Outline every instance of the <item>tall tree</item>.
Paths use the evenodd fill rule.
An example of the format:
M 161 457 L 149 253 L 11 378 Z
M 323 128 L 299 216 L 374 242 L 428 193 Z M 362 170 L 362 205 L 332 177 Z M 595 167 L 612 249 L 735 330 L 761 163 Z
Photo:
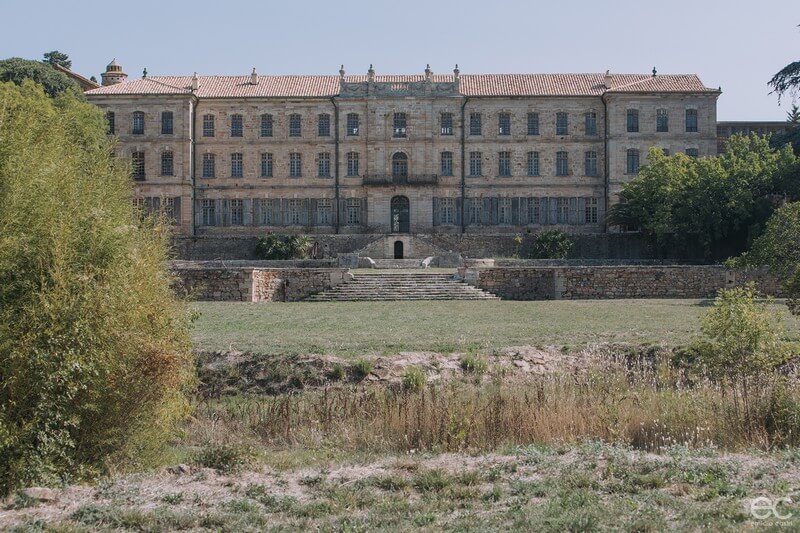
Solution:
M 31 80 L 42 86 L 49 96 L 54 97 L 66 92 L 82 97 L 82 90 L 77 84 L 65 74 L 54 69 L 47 63 L 19 58 L 0 60 L 0 82 L 9 81 L 19 85 L 26 79 Z
M 65 68 L 70 69 L 72 63 L 67 54 L 55 50 L 43 54 L 43 61 L 47 63 L 53 64 L 57 64 Z
M 794 96 L 800 88 L 800 59 L 787 65 L 772 77 L 768 84 L 773 89 L 772 92 L 777 94 L 779 101 L 782 96 L 787 93 Z

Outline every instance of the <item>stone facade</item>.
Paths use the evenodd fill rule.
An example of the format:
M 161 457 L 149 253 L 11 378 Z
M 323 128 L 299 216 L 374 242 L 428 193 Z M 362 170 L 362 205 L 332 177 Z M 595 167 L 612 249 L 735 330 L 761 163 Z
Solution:
M 119 65 L 113 63 L 104 77 L 104 87 L 86 92 L 88 99 L 108 112 L 120 155 L 135 161 L 137 201 L 146 209 L 162 209 L 173 217 L 183 236 L 252 236 L 271 231 L 320 234 L 499 234 L 559 227 L 572 233 L 603 233 L 603 217 L 622 185 L 633 176 L 628 164 L 629 151 L 638 150 L 639 164 L 645 164 L 650 146 L 702 155 L 716 154 L 716 101 L 720 91 L 704 87 L 695 75 L 461 75 L 457 68 L 452 75 L 386 76 L 346 76 L 342 69 L 339 76 L 171 76 L 126 80 Z M 638 117 L 637 131 L 628 131 L 628 113 L 633 109 Z M 667 128 L 656 127 L 663 114 Z

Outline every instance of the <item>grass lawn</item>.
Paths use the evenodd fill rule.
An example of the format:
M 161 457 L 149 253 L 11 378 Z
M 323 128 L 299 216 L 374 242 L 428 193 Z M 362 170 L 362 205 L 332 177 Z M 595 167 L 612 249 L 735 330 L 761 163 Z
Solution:
M 565 301 L 440 301 L 275 303 L 199 302 L 193 306 L 201 314 L 193 330 L 194 347 L 203 350 L 241 350 L 271 354 L 304 353 L 357 354 L 365 352 L 389 352 L 419 350 L 454 351 L 469 347 L 498 348 L 524 344 L 535 345 L 573 346 L 599 342 L 660 343 L 672 345 L 685 344 L 698 329 L 698 319 L 711 303 L 707 300 L 648 299 L 644 300 L 587 300 Z M 772 303 L 775 310 L 786 318 L 786 325 L 796 333 L 800 322 L 789 317 L 784 304 Z

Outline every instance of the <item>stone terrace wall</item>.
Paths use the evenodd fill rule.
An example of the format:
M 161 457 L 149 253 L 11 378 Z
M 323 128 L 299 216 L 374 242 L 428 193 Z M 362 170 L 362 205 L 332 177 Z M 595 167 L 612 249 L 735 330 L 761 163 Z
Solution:
M 644 298 L 707 298 L 715 296 L 718 289 L 740 286 L 749 281 L 754 281 L 765 294 L 781 296 L 780 284 L 776 277 L 764 271 L 746 273 L 729 270 L 721 266 L 686 266 L 607 266 L 585 267 L 578 266 L 511 268 L 463 268 L 458 270 L 467 282 L 493 293 L 505 299 L 516 300 Z
M 198 301 L 237 301 L 252 302 L 275 301 L 299 301 L 312 294 L 343 283 L 349 275 L 347 269 L 331 268 L 278 269 L 184 266 L 180 268 L 172 267 L 176 278 L 172 288 L 179 294 Z

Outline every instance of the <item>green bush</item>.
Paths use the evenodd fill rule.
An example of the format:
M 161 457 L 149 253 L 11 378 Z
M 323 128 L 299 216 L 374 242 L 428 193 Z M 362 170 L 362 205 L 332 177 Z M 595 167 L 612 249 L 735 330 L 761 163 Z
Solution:
M 362 380 L 366 378 L 372 371 L 374 366 L 373 362 L 365 359 L 359 359 L 354 363 L 353 367 L 353 371 L 355 376 L 358 380 Z
M 123 469 L 157 462 L 176 421 L 185 414 L 185 390 L 191 379 L 192 371 L 186 306 L 174 298 L 167 269 L 167 233 L 158 219 L 139 220 L 132 210 L 132 183 L 127 166 L 118 164 L 106 135 L 102 111 L 67 94 L 50 100 L 40 87 L 29 81 L 20 84 L 0 83 L 0 319 L 0 494 L 22 486 L 84 479 L 113 468 Z
M 418 391 L 426 384 L 427 378 L 424 370 L 416 367 L 410 367 L 405 370 L 402 380 L 403 389 L 407 391 Z
M 567 234 L 558 230 L 547 230 L 537 235 L 533 243 L 530 253 L 531 259 L 566 259 L 574 243 Z
M 308 236 L 304 235 L 300 236 L 294 235 L 268 234 L 267 236 L 259 238 L 255 250 L 255 254 L 258 259 L 269 260 L 279 260 L 304 259 L 309 258 L 313 244 L 313 240 Z

